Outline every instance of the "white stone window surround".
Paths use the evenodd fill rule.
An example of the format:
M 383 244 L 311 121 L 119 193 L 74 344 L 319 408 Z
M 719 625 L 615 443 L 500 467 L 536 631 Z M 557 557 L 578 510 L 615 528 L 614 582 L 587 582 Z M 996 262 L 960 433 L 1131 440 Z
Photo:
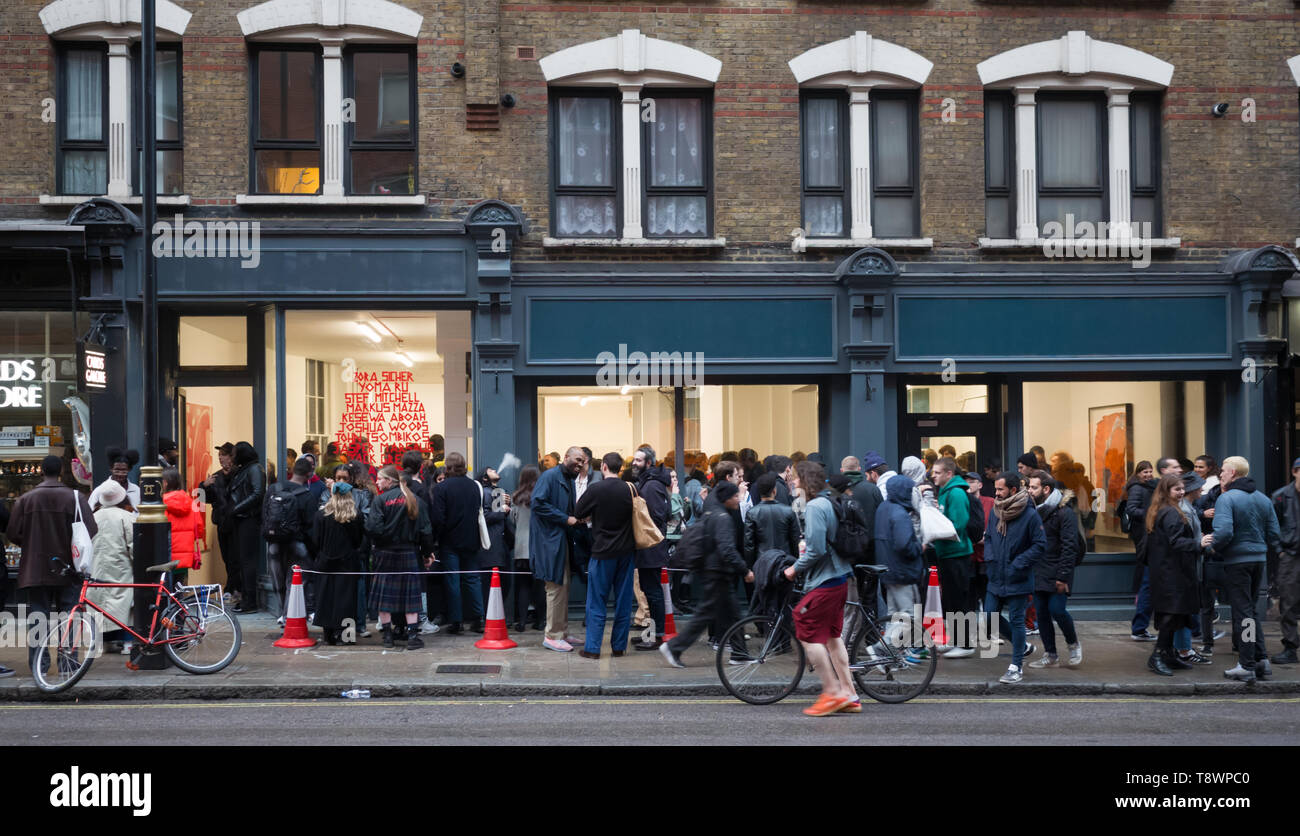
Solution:
M 1017 217 L 1015 239 L 978 239 L 982 248 L 1036 247 L 1042 245 L 1037 214 L 1036 94 L 1041 90 L 1062 91 L 1100 91 L 1106 93 L 1108 113 L 1108 239 L 1132 238 L 1131 219 L 1130 137 L 1129 95 L 1136 90 L 1164 91 L 1171 81 L 1175 65 L 1130 47 L 1092 39 L 1085 31 L 1074 30 L 1058 39 L 1020 46 L 989 58 L 976 66 L 983 87 L 1013 90 Z M 1177 247 L 1182 242 L 1175 236 L 1146 242 L 1155 247 Z
M 1298 87 L 1300 87 L 1300 55 L 1288 59 L 1287 63 L 1289 68 Z M 1296 246 L 1300 248 L 1300 238 L 1296 238 Z
M 621 192 L 623 215 L 622 236 L 616 239 L 543 238 L 544 247 L 719 247 L 725 245 L 725 238 L 687 239 L 647 239 L 644 235 L 641 214 L 642 183 L 641 172 L 641 89 L 649 85 L 664 87 L 713 87 L 721 73 L 721 61 L 693 48 L 644 35 L 638 29 L 625 29 L 615 36 L 572 46 L 543 57 L 538 62 L 548 86 L 617 87 L 621 94 Z
M 902 46 L 875 38 L 865 31 L 857 31 L 849 37 L 815 47 L 791 59 L 788 64 L 801 89 L 827 89 L 846 90 L 849 96 L 850 132 L 850 229 L 848 239 L 827 239 L 796 236 L 792 244 L 793 252 L 822 248 L 860 248 L 864 246 L 921 249 L 930 248 L 933 243 L 931 238 L 901 239 L 877 239 L 873 237 L 871 217 L 871 196 L 870 93 L 872 89 L 920 90 L 933 68 L 933 63 L 917 53 Z
M 345 195 L 343 185 L 344 137 L 342 118 L 343 80 L 343 47 L 355 43 L 390 44 L 415 44 L 423 21 L 422 15 L 388 0 L 270 0 L 236 13 L 245 40 L 267 44 L 319 44 L 322 49 L 322 187 L 320 195 L 236 195 L 236 205 L 320 205 L 423 206 L 427 201 L 426 195 Z
M 121 202 L 132 202 L 131 161 L 133 152 L 131 44 L 141 39 L 140 16 L 140 0 L 56 0 L 40 10 L 39 17 L 46 32 L 52 39 L 62 41 L 104 41 L 108 48 L 108 176 L 106 197 Z M 173 43 L 181 40 L 192 14 L 169 0 L 156 0 L 156 36 L 159 43 Z M 65 205 L 65 199 L 75 205 L 93 196 L 41 194 L 41 205 Z M 170 196 L 170 202 L 189 201 L 187 196 Z

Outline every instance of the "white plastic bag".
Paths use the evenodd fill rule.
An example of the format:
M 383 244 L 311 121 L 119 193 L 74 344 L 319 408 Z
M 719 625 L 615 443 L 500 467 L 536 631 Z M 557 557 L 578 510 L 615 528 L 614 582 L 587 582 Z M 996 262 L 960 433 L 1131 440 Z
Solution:
M 491 542 L 488 527 L 485 518 L 483 509 L 480 504 L 478 511 L 477 520 L 480 537 L 480 542 L 481 548 L 485 550 L 491 548 Z
M 93 569 L 93 540 L 83 519 L 81 509 L 81 499 L 76 490 L 71 488 L 75 510 L 75 517 L 72 527 L 71 543 L 73 563 L 76 570 L 83 574 L 90 575 Z
M 923 546 L 927 546 L 937 540 L 958 540 L 959 536 L 952 522 L 937 507 L 924 502 L 920 509 L 921 538 Z

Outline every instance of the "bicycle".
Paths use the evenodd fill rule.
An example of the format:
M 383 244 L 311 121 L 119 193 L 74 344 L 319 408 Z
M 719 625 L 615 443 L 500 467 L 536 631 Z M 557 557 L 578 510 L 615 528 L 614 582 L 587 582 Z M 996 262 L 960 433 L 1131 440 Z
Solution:
M 803 592 L 792 587 L 777 615 L 752 615 L 735 623 L 726 631 L 718 645 L 716 664 L 721 681 L 731 695 L 749 704 L 764 705 L 776 703 L 795 691 L 809 666 L 802 644 L 796 640 L 793 625 L 793 606 Z M 846 609 L 854 612 L 850 630 L 842 631 L 848 651 L 850 671 L 862 692 L 878 702 L 895 704 L 905 702 L 925 692 L 936 673 L 938 655 L 932 646 L 913 649 L 906 640 L 911 631 L 877 618 L 859 602 L 847 602 Z M 853 568 L 869 577 L 875 577 L 888 571 L 887 566 L 857 565 Z
M 57 631 L 52 631 L 42 639 L 31 662 L 31 669 L 38 689 L 49 694 L 60 693 L 70 688 L 86 674 L 93 660 L 102 650 L 96 634 L 98 620 L 91 612 L 96 612 L 133 636 L 143 652 L 159 647 L 178 668 L 193 674 L 210 674 L 224 669 L 235 659 L 242 643 L 242 633 L 238 620 L 224 609 L 221 585 L 177 586 L 178 598 L 162 578 L 156 583 L 143 584 L 110 582 L 79 574 L 59 558 L 51 558 L 56 567 L 62 565 L 62 574 L 81 576 L 82 586 L 78 601 L 65 620 L 60 619 Z M 148 638 L 142 636 L 87 598 L 87 591 L 100 588 L 156 589 Z M 149 567 L 145 571 L 163 573 L 178 567 L 177 560 Z M 50 641 L 57 632 L 57 643 Z M 57 654 L 50 649 L 57 645 Z

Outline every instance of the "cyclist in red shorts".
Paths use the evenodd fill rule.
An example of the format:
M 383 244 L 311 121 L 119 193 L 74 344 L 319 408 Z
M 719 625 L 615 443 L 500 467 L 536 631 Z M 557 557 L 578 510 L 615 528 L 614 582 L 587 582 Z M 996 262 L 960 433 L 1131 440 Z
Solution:
M 825 716 L 836 713 L 857 713 L 861 711 L 861 703 L 850 676 L 848 656 L 841 634 L 851 566 L 831 548 L 836 532 L 836 517 L 822 465 L 805 460 L 798 463 L 795 469 L 797 485 L 802 487 L 805 496 L 812 497 L 805 509 L 805 554 L 784 572 L 792 581 L 797 573 L 804 573 L 806 594 L 793 606 L 796 635 L 822 682 L 822 692 L 817 701 L 803 712 L 810 716 Z

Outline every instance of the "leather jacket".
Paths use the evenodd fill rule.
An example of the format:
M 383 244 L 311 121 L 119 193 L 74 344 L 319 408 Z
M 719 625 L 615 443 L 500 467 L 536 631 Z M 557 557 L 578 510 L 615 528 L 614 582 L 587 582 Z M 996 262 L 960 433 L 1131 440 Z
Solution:
M 798 522 L 794 513 L 788 506 L 775 501 L 763 501 L 751 509 L 745 519 L 744 528 L 744 558 L 751 567 L 763 551 L 775 549 L 797 557 L 799 553 L 798 544 L 800 533 Z
M 230 501 L 229 516 L 236 519 L 243 519 L 260 517 L 266 482 L 264 471 L 261 465 L 255 462 L 247 464 L 232 477 L 229 490 Z

